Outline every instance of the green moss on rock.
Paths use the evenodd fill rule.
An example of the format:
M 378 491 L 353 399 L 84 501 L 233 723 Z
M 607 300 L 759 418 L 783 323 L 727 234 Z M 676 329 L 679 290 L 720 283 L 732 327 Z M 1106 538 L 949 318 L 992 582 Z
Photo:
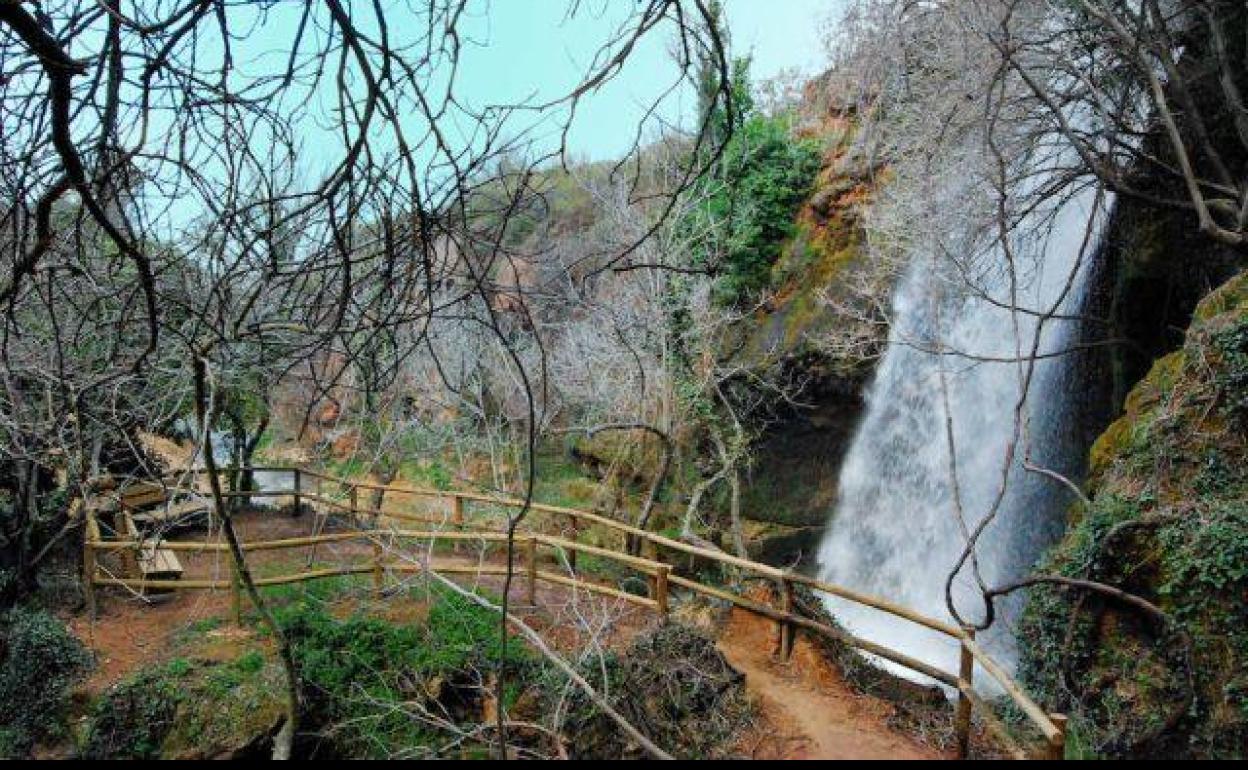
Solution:
M 1096 754 L 1118 756 L 1244 757 L 1248 752 L 1248 482 L 1245 390 L 1248 386 L 1248 281 L 1242 273 L 1199 303 L 1183 349 L 1159 359 L 1126 400 L 1123 416 L 1106 430 L 1091 451 L 1090 503 L 1073 511 L 1071 528 L 1046 565 L 1048 572 L 1112 584 L 1156 604 L 1170 619 L 1165 624 L 1100 595 L 1054 587 L 1037 590 L 1031 596 L 1022 634 L 1030 640 L 1021 665 L 1024 678 L 1057 709 L 1071 712 L 1080 734 Z
M 179 658 L 163 666 L 142 671 L 106 691 L 93 706 L 90 725 L 81 754 L 88 759 L 216 758 L 233 756 L 267 734 L 282 720 L 284 686 L 279 668 L 258 650 L 250 650 L 233 660 L 219 661 Z

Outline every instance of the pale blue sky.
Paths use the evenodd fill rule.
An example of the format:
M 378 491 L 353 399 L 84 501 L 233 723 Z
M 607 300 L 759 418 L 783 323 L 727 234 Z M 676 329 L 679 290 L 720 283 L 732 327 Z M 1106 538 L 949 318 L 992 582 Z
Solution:
M 581 82 L 600 49 L 639 7 L 637 0 L 472 0 L 458 26 L 463 46 L 455 71 L 455 96 L 473 111 L 491 105 L 538 105 L 565 94 Z M 625 68 L 602 89 L 581 103 L 569 137 L 569 152 L 574 160 L 618 159 L 634 145 L 645 111 L 661 97 L 661 105 L 643 125 L 642 144 L 654 138 L 665 124 L 679 123 L 688 128 L 694 121 L 694 96 L 688 84 L 670 91 L 679 74 L 671 52 L 674 31 L 670 25 L 647 36 L 628 58 Z M 826 26 L 843 0 L 723 0 L 735 56 L 752 54 L 754 80 L 765 80 L 790 69 L 814 75 L 827 63 L 822 41 Z M 345 150 L 337 113 L 333 76 L 328 76 L 311 92 L 294 90 L 273 110 L 296 109 L 299 175 L 314 181 L 340 162 Z M 303 4 L 291 2 L 259 9 L 251 20 L 241 13 L 234 30 L 235 88 L 284 67 Z M 500 134 L 527 142 L 533 156 L 554 150 L 567 114 L 561 111 L 524 110 L 506 119 Z M 404 3 L 381 3 L 392 42 L 403 39 L 416 46 L 428 22 Z M 453 108 L 439 125 L 452 144 L 473 146 L 480 141 L 473 118 Z M 193 220 L 204 204 L 178 191 L 169 201 L 174 226 Z M 427 132 L 410 100 L 401 100 L 411 111 L 401 117 L 414 137 L 427 137 L 413 151 L 419 160 L 432 155 Z M 437 65 L 422 75 L 435 102 L 452 70 Z M 382 157 L 394 152 L 393 138 L 374 120 L 371 148 Z M 211 177 L 222 163 L 214 145 L 195 158 L 203 175 Z M 221 46 L 208 25 L 200 54 L 213 67 Z M 360 3 L 359 21 L 370 35 L 371 4 Z M 435 166 L 428 171 L 425 187 L 446 171 Z M 264 135 L 252 135 L 251 142 L 264 142 Z
M 554 95 L 571 87 L 612 29 L 634 5 L 630 0 L 583 0 L 577 17 L 566 19 L 567 0 L 494 0 L 478 7 L 478 16 L 471 25 L 480 46 L 468 54 L 463 70 L 470 92 L 501 102 L 523 98 L 535 93 Z M 814 74 L 824 65 L 823 34 L 826 22 L 837 13 L 841 0 L 724 0 L 735 55 L 753 54 L 755 80 L 771 78 L 788 69 Z M 619 77 L 579 112 L 570 141 L 574 154 L 597 159 L 616 157 L 630 147 L 642 110 L 661 94 L 675 71 L 665 40 L 653 35 L 633 56 Z M 693 109 L 691 94 L 684 90 L 667 98 L 661 113 L 664 120 L 689 119 Z

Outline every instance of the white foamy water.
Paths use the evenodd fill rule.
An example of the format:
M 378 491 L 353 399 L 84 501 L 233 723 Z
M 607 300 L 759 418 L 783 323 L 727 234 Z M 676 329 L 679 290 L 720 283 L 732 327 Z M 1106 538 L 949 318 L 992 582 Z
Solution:
M 909 606 L 932 617 L 949 620 L 944 583 L 967 543 L 958 519 L 945 420 L 948 413 L 956 447 L 958 490 L 968 529 L 972 530 L 995 507 L 1015 430 L 1014 412 L 1021 397 L 1027 428 L 1008 470 L 1008 484 L 996 518 L 980 538 L 976 553 L 985 583 L 996 585 L 1023 575 L 1060 533 L 1069 496 L 1051 480 L 1023 470 L 1020 463 L 1029 446 L 1033 464 L 1067 470 L 1076 444 L 1066 418 L 1075 389 L 1069 355 L 1041 359 L 1024 398 L 1019 349 L 1028 354 L 1039 322 L 1035 314 L 1013 313 L 1002 305 L 1016 304 L 1042 313 L 1056 306 L 1065 314 L 1078 313 L 1095 243 L 1106 201 L 1089 188 L 1071 196 L 1061 207 L 1023 219 L 1012 242 L 1017 267 L 1013 303 L 1005 250 L 998 244 L 973 261 L 975 291 L 966 291 L 967 273 L 954 271 L 948 258 L 932 253 L 915 252 L 893 298 L 890 343 L 868 392 L 866 411 L 840 472 L 838 502 L 819 554 L 821 578 Z M 831 599 L 828 607 L 850 631 L 956 673 L 958 662 L 957 645 L 946 637 L 883 613 Z M 1009 628 L 1018 600 L 997 604 L 1002 618 L 983 639 L 999 660 L 1012 665 L 1016 649 Z M 959 611 L 968 619 L 979 620 L 983 607 L 969 561 L 955 579 L 954 593 Z M 1043 326 L 1039 355 L 1046 356 L 1071 348 L 1077 329 L 1074 321 L 1048 320 Z

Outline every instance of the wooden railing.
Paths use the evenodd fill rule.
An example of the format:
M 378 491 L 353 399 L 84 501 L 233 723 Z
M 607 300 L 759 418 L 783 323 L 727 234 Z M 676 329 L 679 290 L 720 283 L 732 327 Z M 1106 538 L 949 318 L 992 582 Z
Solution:
M 229 498 L 285 497 L 293 499 L 295 506 L 311 505 L 320 523 L 336 512 L 358 523 L 369 519 L 370 528 L 328 534 L 315 524 L 313 536 L 244 543 L 244 552 L 283 550 L 354 541 L 371 542 L 374 554 L 368 564 L 308 570 L 301 573 L 255 579 L 260 588 L 345 575 L 372 574 L 374 591 L 384 592 L 385 573 L 418 573 L 429 570 L 447 574 L 502 575 L 510 572 L 520 577 L 530 603 L 535 603 L 537 582 L 574 587 L 632 603 L 666 616 L 673 587 L 725 602 L 777 622 L 780 658 L 790 658 L 798 629 L 826 636 L 925 676 L 957 692 L 954 731 L 960 758 L 968 754 L 973 714 L 1014 758 L 1063 758 L 1065 750 L 1065 716 L 1047 713 L 976 640 L 973 629 L 963 629 L 888 601 L 807 576 L 644 530 L 593 512 L 539 503 L 528 504 L 530 513 L 568 522 L 568 538 L 526 530 L 516 536 L 514 552 L 524 560 L 522 565 L 434 563 L 386 558 L 402 542 L 506 544 L 508 536 L 500 531 L 473 531 L 465 512 L 469 503 L 516 510 L 526 506 L 522 499 L 480 493 L 365 483 L 293 467 L 252 467 L 251 471 L 291 475 L 290 489 L 225 492 Z M 890 614 L 948 637 L 960 645 L 960 667 L 956 674 L 796 612 L 793 592 L 796 585 Z M 231 590 L 236 618 L 241 611 L 241 593 L 237 580 L 144 580 L 100 575 L 97 554 L 151 546 L 151 541 L 103 539 L 96 515 L 101 505 L 84 506 L 87 515 L 84 563 L 89 606 L 94 607 L 94 586 L 121 586 L 134 591 L 206 589 Z M 776 587 L 780 606 L 775 607 L 677 573 L 673 565 L 659 558 L 664 551 L 705 560 L 771 581 Z M 1003 722 L 973 684 L 977 666 L 993 680 L 1042 738 L 1039 748 L 1025 746 Z M 583 578 L 576 569 L 576 554 L 597 556 L 647 576 L 649 596 L 641 596 Z M 386 498 L 407 495 L 440 501 L 448 508 L 442 516 L 428 516 L 407 511 L 369 509 L 361 505 L 360 492 L 383 492 Z M 645 557 L 578 541 L 590 525 L 622 535 L 626 540 L 644 544 L 650 555 Z M 181 553 L 227 552 L 225 543 L 171 541 L 161 538 L 158 547 Z M 172 490 L 202 493 L 196 485 L 204 470 L 196 469 L 165 477 Z M 541 569 L 543 547 L 563 556 L 571 569 L 562 573 Z M 381 529 L 382 521 L 435 525 L 436 529 Z M 326 494 L 325 483 L 336 486 L 338 495 Z M 315 481 L 311 490 L 304 482 Z

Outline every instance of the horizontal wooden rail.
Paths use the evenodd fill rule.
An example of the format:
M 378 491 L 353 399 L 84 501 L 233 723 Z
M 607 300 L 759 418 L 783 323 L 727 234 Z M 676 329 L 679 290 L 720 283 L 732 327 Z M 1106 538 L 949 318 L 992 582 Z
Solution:
M 785 576 L 794 583 L 844 599 L 848 601 L 885 612 L 957 639 L 963 638 L 963 632 L 957 626 L 928 617 L 886 600 L 803 575 L 795 573 L 789 573 Z
M 228 590 L 233 588 L 233 580 L 191 579 L 134 579 L 97 576 L 92 582 L 96 586 L 117 586 L 140 592 L 148 589 L 165 590 Z M 510 571 L 505 565 L 437 563 L 425 564 L 399 561 L 382 563 L 383 568 L 389 572 L 418 574 L 428 572 L 443 574 L 465 574 L 481 576 L 504 576 Z M 538 569 L 535 574 L 538 579 L 546 582 L 585 590 L 618 599 L 651 609 L 659 608 L 656 600 L 641 596 L 583 579 Z M 256 578 L 252 582 L 260 588 L 306 582 L 333 577 L 370 574 L 374 569 L 374 564 L 327 568 L 285 575 Z
M 648 608 L 658 610 L 658 601 L 600 584 L 547 571 L 538 570 L 536 574 L 538 578 L 553 583 L 586 590 L 629 602 Z
M 656 574 L 660 568 L 667 566 L 665 563 L 621 553 L 608 549 L 572 541 L 564 538 L 547 535 L 536 535 L 536 540 L 542 544 L 567 551 L 599 556 L 633 568 L 648 575 Z
M 748 611 L 779 621 L 790 623 L 838 640 L 856 648 L 919 672 L 943 684 L 956 688 L 958 680 L 956 676 L 918 660 L 802 615 L 776 609 L 766 605 L 751 601 L 729 591 L 709 586 L 691 579 L 672 574 L 668 579 L 673 584 L 707 596 L 729 602 Z
M 595 525 L 659 549 L 707 560 L 770 580 L 781 588 L 782 609 L 756 602 L 735 593 L 675 574 L 667 563 L 551 535 L 526 533 L 514 539 L 518 549 L 527 541 L 528 568 L 477 564 L 444 564 L 374 559 L 368 565 L 329 568 L 255 580 L 261 588 L 334 576 L 372 573 L 379 589 L 383 571 L 417 574 L 427 569 L 448 574 L 527 575 L 530 595 L 537 581 L 586 590 L 666 613 L 668 584 L 728 603 L 780 623 L 782 657 L 791 652 L 793 628 L 820 634 L 909 669 L 954 689 L 962 699 L 958 715 L 959 747 L 965 751 L 970 707 L 977 707 L 985 716 L 984 722 L 1016 754 L 1023 753 L 972 686 L 973 660 L 988 673 L 1044 736 L 1046 756 L 1060 758 L 1065 743 L 1064 717 L 1047 714 L 965 630 L 889 601 L 810 577 L 648 531 L 594 512 L 478 492 L 399 486 L 355 481 L 305 469 L 276 466 L 257 466 L 246 469 L 219 469 L 223 475 L 245 471 L 292 474 L 292 489 L 226 491 L 226 497 L 285 497 L 374 522 L 374 529 L 243 544 L 245 552 L 269 551 L 362 540 L 374 542 L 374 549 L 398 540 L 500 543 L 511 540 L 506 533 L 465 529 L 464 502 L 562 517 L 572 523 L 572 538 L 586 524 Z M 963 668 L 957 676 L 880 644 L 792 611 L 792 586 L 798 585 L 887 613 L 957 640 L 963 651 Z M 152 545 L 152 541 L 107 541 L 89 526 L 84 560 L 90 585 L 121 586 L 133 589 L 239 589 L 233 580 L 145 580 L 102 577 L 95 573 L 95 551 L 121 551 Z M 574 569 L 578 552 L 604 558 L 651 577 L 653 597 L 641 596 L 580 578 Z M 359 490 L 431 498 L 451 502 L 452 509 L 442 517 L 361 507 Z M 571 576 L 536 568 L 536 550 L 539 545 L 569 553 Z M 225 543 L 195 543 L 157 540 L 158 547 L 176 551 L 226 552 Z M 174 491 L 205 494 L 180 485 L 189 476 L 191 483 L 207 470 L 198 467 L 164 477 L 175 480 Z M 431 531 L 381 528 L 377 525 L 386 520 L 455 528 Z M 322 493 L 320 481 L 335 484 L 350 497 L 345 501 Z M 303 489 L 300 478 L 317 479 L 317 491 Z M 94 520 L 94 508 L 87 506 L 88 517 Z
M 364 540 L 391 539 L 504 542 L 508 540 L 506 533 L 486 532 L 429 531 L 400 530 L 361 530 L 350 532 L 324 534 L 312 536 L 265 541 L 257 541 L 240 544 L 244 552 L 279 550 L 305 547 L 312 545 Z M 155 544 L 161 548 L 179 551 L 225 552 L 229 550 L 228 544 L 220 543 L 173 541 L 160 539 L 114 541 L 102 540 L 89 543 L 97 550 L 126 550 Z M 570 549 L 590 547 L 557 538 L 542 536 L 542 540 L 554 545 Z M 633 561 L 645 561 L 619 554 L 615 555 Z

